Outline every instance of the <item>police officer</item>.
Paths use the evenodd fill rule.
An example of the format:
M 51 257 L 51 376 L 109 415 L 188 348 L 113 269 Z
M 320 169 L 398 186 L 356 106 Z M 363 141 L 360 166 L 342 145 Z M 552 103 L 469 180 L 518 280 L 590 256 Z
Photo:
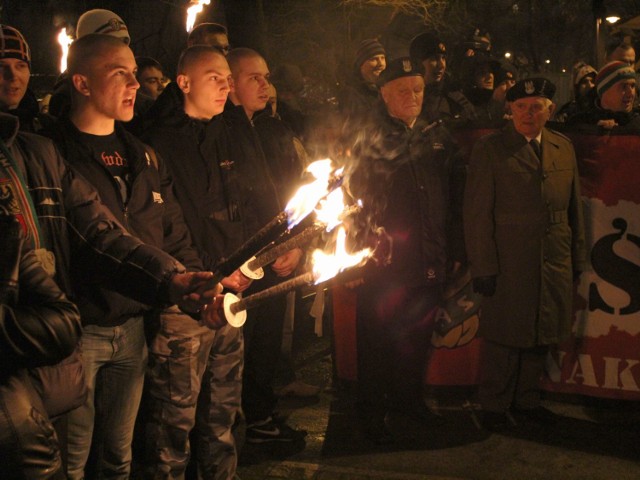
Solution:
M 456 150 L 443 125 L 432 126 L 420 117 L 424 85 L 422 65 L 406 57 L 391 61 L 379 77 L 381 107 L 373 125 L 363 132 L 361 144 L 354 145 L 353 152 L 357 163 L 351 176 L 350 187 L 355 196 L 363 201 L 365 216 L 384 228 L 393 241 L 390 265 L 365 267 L 363 284 L 358 288 L 357 297 L 358 407 L 366 434 L 376 443 L 385 443 L 393 440 L 385 418 L 390 410 L 409 415 L 413 420 L 429 425 L 440 423 L 440 419 L 425 406 L 423 399 L 423 382 L 431 327 L 428 321 L 429 315 L 439 304 L 449 255 L 447 233 L 449 206 L 448 174 Z

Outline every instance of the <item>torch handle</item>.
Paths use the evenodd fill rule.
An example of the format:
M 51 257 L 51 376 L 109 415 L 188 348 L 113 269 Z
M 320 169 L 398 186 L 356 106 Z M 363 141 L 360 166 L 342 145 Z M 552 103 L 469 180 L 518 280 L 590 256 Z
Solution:
M 232 314 L 236 314 L 241 311 L 247 310 L 256 306 L 266 299 L 291 291 L 298 287 L 312 283 L 314 280 L 314 276 L 312 272 L 308 272 L 274 286 L 266 289 L 242 299 L 230 305 L 230 310 Z
M 250 270 L 254 271 L 271 263 L 285 253 L 295 248 L 299 248 L 319 234 L 323 231 L 325 226 L 318 224 L 308 227 L 300 233 L 277 245 L 258 256 L 247 264 Z
M 199 295 L 214 287 L 224 278 L 230 275 L 235 271 L 249 258 L 284 232 L 287 228 L 287 212 L 281 212 L 228 257 L 220 260 L 213 269 L 215 275 L 198 290 Z

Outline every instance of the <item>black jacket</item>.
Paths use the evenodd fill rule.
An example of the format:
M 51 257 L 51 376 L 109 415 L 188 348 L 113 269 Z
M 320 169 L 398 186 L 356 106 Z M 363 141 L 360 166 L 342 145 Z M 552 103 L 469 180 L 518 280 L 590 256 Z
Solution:
M 275 160 L 266 158 L 262 143 L 253 122 L 249 120 L 242 106 L 235 106 L 231 101 L 227 101 L 222 117 L 229 132 L 231 140 L 228 145 L 229 156 L 234 162 L 242 180 L 245 193 L 249 196 L 252 206 L 253 215 L 248 220 L 252 223 L 251 234 L 267 223 L 283 209 L 286 200 L 282 196 L 278 190 L 270 163 Z
M 437 85 L 432 85 L 425 87 L 422 110 L 420 117 L 430 123 L 439 120 L 443 120 L 448 128 L 457 128 L 462 127 L 476 120 L 477 116 L 474 107 L 461 91 L 452 87 L 446 78 Z
M 453 193 L 461 189 L 450 189 L 450 178 L 460 162 L 458 149 L 445 127 L 440 124 L 428 126 L 425 121 L 418 119 L 412 128 L 383 112 L 379 112 L 375 124 L 362 135 L 367 140 L 354 147 L 354 155 L 357 163 L 350 180 L 350 188 L 353 196 L 363 202 L 363 216 L 367 221 L 383 227 L 393 240 L 391 264 L 386 267 L 375 269 L 370 276 L 370 281 L 386 282 L 392 278 L 408 286 L 439 285 L 445 281 L 448 260 L 452 257 L 458 259 L 463 256 L 462 248 L 461 198 L 454 198 Z
M 169 255 L 154 247 L 145 245 L 137 238 L 123 230 L 111 212 L 102 204 L 97 192 L 84 178 L 66 164 L 50 140 L 34 134 L 18 132 L 19 125 L 16 117 L 0 113 L 0 136 L 5 142 L 23 174 L 41 226 L 44 246 L 55 256 L 55 281 L 69 297 L 75 298 L 71 280 L 73 267 L 74 275 L 92 283 L 100 282 L 115 290 L 149 304 L 168 304 L 168 282 L 176 272 L 184 271 L 184 267 Z
M 3 460 L 4 478 L 57 478 L 62 468 L 59 450 L 53 429 L 46 416 L 45 408 L 26 368 L 50 365 L 62 360 L 72 352 L 81 336 L 80 317 L 77 309 L 64 295 L 49 275 L 45 272 L 33 251 L 22 252 L 20 246 L 21 241 L 15 242 L 4 223 L 1 240 L 3 250 L 2 267 L 0 267 L 0 351 L 0 406 L 0 456 Z M 11 239 L 12 245 L 6 243 Z
M 228 154 L 229 133 L 221 114 L 206 122 L 190 118 L 184 111 L 183 94 L 175 83 L 171 83 L 158 98 L 148 113 L 142 138 L 155 148 L 165 160 L 167 167 L 175 179 L 176 197 L 182 207 L 186 221 L 196 246 L 206 268 L 213 269 L 217 261 L 235 251 L 248 237 L 255 226 L 246 220 L 252 215 L 252 205 L 239 176 L 236 162 Z
M 585 111 L 579 112 L 567 118 L 565 123 L 568 125 L 581 127 L 582 131 L 600 133 L 611 132 L 612 130 L 597 126 L 598 122 L 602 120 L 614 120 L 617 125 L 612 131 L 618 133 L 636 134 L 640 133 L 640 113 L 637 109 L 630 112 L 620 112 L 608 110 L 601 107 L 597 101 L 591 108 Z M 587 128 L 591 126 L 594 128 Z
M 294 143 L 294 133 L 281 119 L 270 114 L 271 108 L 266 109 L 254 115 L 253 123 L 261 144 L 271 174 L 278 191 L 281 202 L 286 202 L 292 197 L 300 183 L 303 167 Z
M 69 356 L 80 338 L 81 330 L 79 313 L 75 305 L 68 300 L 53 280 L 44 270 L 31 249 L 19 258 L 19 280 L 17 302 L 13 304 L 3 301 L 0 306 L 0 376 L 13 373 L 21 368 L 28 368 L 54 364 Z
M 62 118 L 51 135 L 69 164 L 80 173 L 95 187 L 104 203 L 123 226 L 131 233 L 147 244 L 163 250 L 179 260 L 190 270 L 202 270 L 202 265 L 195 251 L 191 247 L 191 238 L 182 217 L 182 212 L 173 195 L 172 182 L 160 157 L 155 160 L 145 146 L 116 122 L 116 133 L 124 143 L 133 177 L 130 196 L 126 206 L 122 201 L 118 186 L 106 167 L 93 158 L 88 148 L 79 141 L 78 130 L 68 118 Z M 79 294 L 77 302 L 81 312 L 84 324 L 94 324 L 102 326 L 110 326 L 122 324 L 130 317 L 143 314 L 149 307 L 103 287 L 99 283 L 76 278 L 76 288 Z

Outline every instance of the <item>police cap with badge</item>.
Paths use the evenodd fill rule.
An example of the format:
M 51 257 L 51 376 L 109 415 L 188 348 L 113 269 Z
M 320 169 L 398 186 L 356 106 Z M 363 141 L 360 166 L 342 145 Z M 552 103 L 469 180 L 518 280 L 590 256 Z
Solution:
M 409 57 L 401 57 L 388 62 L 386 68 L 381 73 L 377 82 L 378 87 L 382 87 L 387 83 L 398 78 L 414 76 L 422 77 L 424 74 L 424 68 L 421 63 L 416 62 Z
M 536 78 L 528 78 L 517 81 L 514 86 L 509 89 L 506 94 L 506 100 L 510 102 L 523 98 L 530 97 L 543 97 L 552 100 L 556 90 L 556 86 L 549 80 L 542 77 Z

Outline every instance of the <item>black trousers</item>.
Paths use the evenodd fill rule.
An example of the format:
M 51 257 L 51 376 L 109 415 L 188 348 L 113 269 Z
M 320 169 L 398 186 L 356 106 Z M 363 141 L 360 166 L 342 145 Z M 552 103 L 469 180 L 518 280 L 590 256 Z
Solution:
M 245 361 L 243 375 L 242 406 L 248 424 L 265 419 L 273 413 L 277 402 L 273 387 L 281 352 L 283 325 L 286 306 L 286 295 L 271 298 L 255 308 L 248 310 L 246 323 L 243 327 L 245 346 Z M 255 285 L 261 289 L 285 280 L 276 277 L 267 271 L 269 267 L 265 268 L 265 286 Z M 255 291 L 253 287 L 245 292 L 245 296 L 249 295 Z
M 441 288 L 424 286 L 408 287 L 399 283 L 387 282 L 363 284 L 359 289 L 357 297 L 357 315 L 358 405 L 360 414 L 367 416 L 381 414 L 391 408 L 403 410 L 423 406 L 423 388 L 426 365 L 429 353 L 430 338 L 434 327 L 431 312 L 439 305 Z

